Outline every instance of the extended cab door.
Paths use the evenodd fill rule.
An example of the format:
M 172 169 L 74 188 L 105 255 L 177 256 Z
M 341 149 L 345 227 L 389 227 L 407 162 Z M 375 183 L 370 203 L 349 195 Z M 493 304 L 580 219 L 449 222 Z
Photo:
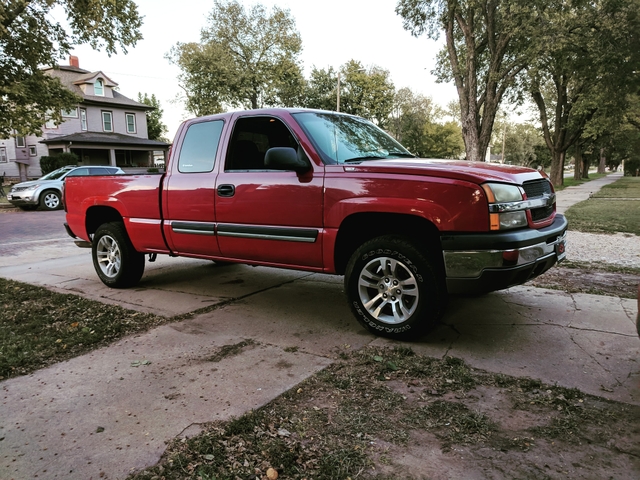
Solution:
M 193 256 L 216 256 L 220 254 L 215 234 L 215 195 L 216 159 L 221 137 L 225 123 L 223 119 L 215 119 L 190 124 L 181 140 L 177 138 L 180 149 L 175 155 L 170 165 L 171 174 L 166 177 L 163 195 L 163 211 L 165 236 L 172 251 L 178 254 Z
M 225 163 L 217 178 L 216 189 L 216 214 L 218 242 L 223 256 L 241 260 L 296 266 L 322 267 L 321 231 L 322 227 L 323 175 L 324 169 L 311 162 L 311 169 L 305 173 L 268 169 L 264 161 L 267 150 L 273 147 L 290 147 L 302 152 L 296 137 L 281 119 L 267 115 L 240 115 L 235 122 L 225 157 Z

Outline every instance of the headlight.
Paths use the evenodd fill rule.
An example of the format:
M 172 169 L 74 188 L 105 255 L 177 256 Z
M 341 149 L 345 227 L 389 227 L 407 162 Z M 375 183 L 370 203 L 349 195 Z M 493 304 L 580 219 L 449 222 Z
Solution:
M 513 185 L 494 183 L 487 183 L 482 185 L 482 186 L 486 193 L 490 203 L 521 201 L 523 197 L 519 186 Z
M 495 183 L 488 183 L 482 185 L 487 197 L 489 204 L 490 230 L 503 230 L 524 227 L 528 225 L 525 207 L 523 203 L 523 198 L 522 191 L 519 186 L 514 185 Z

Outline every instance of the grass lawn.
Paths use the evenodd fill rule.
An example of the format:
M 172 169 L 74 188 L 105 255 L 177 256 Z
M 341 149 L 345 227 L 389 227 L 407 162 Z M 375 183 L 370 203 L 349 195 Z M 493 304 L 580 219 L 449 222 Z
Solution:
M 565 188 L 573 186 L 581 185 L 595 179 L 601 178 L 606 176 L 607 174 L 590 173 L 588 179 L 575 180 L 573 177 L 564 177 L 563 181 L 563 185 L 560 187 L 555 187 L 555 190 L 558 191 L 562 190 Z
M 592 197 L 569 208 L 566 215 L 572 230 L 595 233 L 611 233 L 620 232 L 640 235 L 640 177 L 624 177 L 612 184 L 605 186 Z
M 55 293 L 44 288 L 25 284 L 0 278 L 0 380 L 29 373 L 35 370 L 82 354 L 108 344 L 128 334 L 148 329 L 167 320 L 153 315 L 127 310 L 118 306 L 104 304 L 74 295 Z

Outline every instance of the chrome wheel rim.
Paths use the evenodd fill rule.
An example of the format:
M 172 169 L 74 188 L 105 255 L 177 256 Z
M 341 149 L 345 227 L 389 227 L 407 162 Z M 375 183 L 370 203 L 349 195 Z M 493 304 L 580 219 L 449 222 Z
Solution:
M 379 257 L 368 262 L 360 273 L 358 283 L 358 292 L 362 304 L 369 314 L 378 321 L 388 324 L 397 324 L 407 321 L 416 310 L 419 302 L 419 293 L 417 280 L 412 271 L 404 264 L 391 257 Z
M 96 257 L 100 269 L 105 276 L 109 278 L 114 278 L 120 270 L 122 257 L 120 249 L 115 239 L 109 235 L 105 235 L 100 238 L 96 247 Z
M 54 209 L 58 207 L 59 205 L 59 199 L 57 195 L 53 193 L 50 193 L 45 195 L 44 199 L 44 203 L 46 207 L 50 209 Z

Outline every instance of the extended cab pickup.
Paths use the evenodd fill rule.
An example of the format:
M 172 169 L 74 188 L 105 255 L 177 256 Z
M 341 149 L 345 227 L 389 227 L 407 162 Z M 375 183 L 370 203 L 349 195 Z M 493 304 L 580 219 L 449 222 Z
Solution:
M 472 162 L 417 159 L 382 130 L 360 118 L 338 113 L 308 110 L 274 109 L 221 114 L 185 121 L 178 130 L 164 175 L 129 175 L 68 178 L 65 187 L 66 227 L 70 235 L 91 248 L 95 270 L 105 285 L 118 288 L 136 285 L 144 272 L 145 255 L 163 254 L 344 275 L 346 295 L 351 309 L 361 324 L 376 334 L 407 339 L 418 335 L 444 312 L 449 294 L 487 292 L 521 284 L 542 273 L 563 258 L 567 221 L 556 212 L 554 188 L 544 174 L 528 168 Z

